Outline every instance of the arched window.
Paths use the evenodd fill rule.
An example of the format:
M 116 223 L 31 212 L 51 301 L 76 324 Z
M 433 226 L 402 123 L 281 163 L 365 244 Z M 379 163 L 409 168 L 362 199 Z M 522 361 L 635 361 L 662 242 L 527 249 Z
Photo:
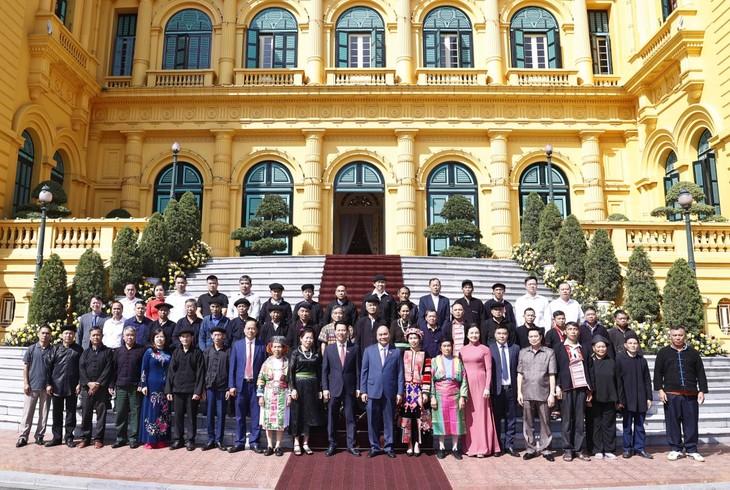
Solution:
M 64 179 L 64 165 L 61 154 L 59 152 L 55 152 L 53 158 L 56 163 L 55 167 L 51 171 L 51 180 L 58 183 L 62 187 Z
M 436 167 L 429 175 L 427 179 L 427 224 L 441 223 L 445 221 L 441 216 L 443 206 L 453 194 L 465 196 L 475 207 L 478 213 L 474 224 L 479 225 L 477 197 L 477 182 L 475 176 L 465 165 L 455 162 L 447 162 Z M 437 255 L 444 249 L 450 246 L 448 239 L 430 239 L 428 255 Z
M 22 134 L 24 140 L 24 144 L 19 150 L 18 155 L 14 193 L 13 202 L 13 213 L 14 215 L 20 205 L 28 203 L 30 198 L 34 159 L 34 145 L 30 134 L 25 130 Z
M 456 8 L 445 6 L 436 8 L 428 13 L 425 18 L 423 24 L 424 54 L 424 66 L 432 68 L 473 68 L 473 52 L 472 25 L 465 13 Z
M 519 189 L 520 201 L 520 213 L 523 213 L 527 200 L 528 196 L 533 192 L 537 193 L 544 203 L 549 203 L 550 185 L 548 178 L 548 168 L 546 162 L 538 162 L 528 167 L 523 173 L 520 179 Z M 563 216 L 567 217 L 570 213 L 569 183 L 564 173 L 559 169 L 552 165 L 552 182 L 554 201 Z
M 337 54 L 337 67 L 362 68 L 383 67 L 385 56 L 384 33 L 384 23 L 380 15 L 371 8 L 363 7 L 355 7 L 349 9 L 341 15 L 336 24 Z
M 702 189 L 706 197 L 704 202 L 715 207 L 715 213 L 720 215 L 720 198 L 717 173 L 715 151 L 710 148 L 709 142 L 711 135 L 710 130 L 705 130 L 701 135 L 698 144 L 698 160 L 693 163 L 693 168 L 695 181 Z
M 255 16 L 249 27 L 246 37 L 245 55 L 247 68 L 262 68 L 266 69 L 279 68 L 297 68 L 297 41 L 298 27 L 294 16 L 289 12 L 280 8 L 269 8 L 262 11 Z
M 175 198 L 179 200 L 185 192 L 190 192 L 195 196 L 199 208 L 202 212 L 203 189 L 203 180 L 201 174 L 193 165 L 183 162 L 177 162 L 175 170 Z M 170 193 L 173 176 L 173 172 L 172 165 L 168 165 L 159 173 L 155 183 L 153 212 L 164 212 L 170 200 Z
M 211 19 L 201 11 L 194 9 L 186 9 L 175 14 L 165 26 L 165 39 L 163 69 L 210 69 L 210 60 L 212 29 Z
M 664 180 L 665 196 L 674 184 L 678 183 L 680 179 L 679 172 L 676 168 L 677 158 L 675 151 L 670 151 L 665 162 L 665 173 Z M 680 221 L 682 217 L 681 211 L 676 214 L 667 216 L 669 221 Z M 674 207 L 679 208 L 679 204 L 676 202 L 670 204 Z
M 384 180 L 377 168 L 370 164 L 365 162 L 356 162 L 348 165 L 340 170 L 335 177 L 335 192 L 384 192 Z
M 255 165 L 246 175 L 244 181 L 244 195 L 242 215 L 242 226 L 246 227 L 254 216 L 257 209 L 262 200 L 266 195 L 273 194 L 280 196 L 289 206 L 289 223 L 292 223 L 293 207 L 293 180 L 291 174 L 283 164 L 272 161 L 267 161 Z M 287 249 L 276 254 L 291 254 L 293 240 L 289 239 Z
M 555 68 L 562 68 L 559 31 L 558 21 L 546 10 L 536 7 L 527 7 L 518 11 L 513 17 L 510 24 L 510 28 L 512 59 L 512 66 L 516 68 L 540 69 Z

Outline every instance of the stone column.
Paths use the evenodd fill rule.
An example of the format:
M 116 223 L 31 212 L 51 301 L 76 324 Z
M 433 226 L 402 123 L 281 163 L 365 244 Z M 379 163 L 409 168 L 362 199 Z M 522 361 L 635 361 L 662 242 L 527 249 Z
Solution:
M 491 180 L 491 223 L 492 247 L 496 256 L 502 258 L 509 258 L 513 244 L 512 235 L 512 221 L 510 205 L 510 184 L 509 180 L 510 170 L 507 154 L 507 142 L 509 131 L 488 131 L 488 137 L 490 142 L 491 158 L 490 168 Z
M 230 230 L 230 181 L 232 162 L 232 143 L 234 130 L 229 129 L 211 130 L 215 138 L 215 148 L 212 169 L 213 178 L 211 196 L 209 227 L 209 238 L 213 256 L 224 256 L 228 255 L 230 241 L 229 236 Z
M 600 132 L 592 132 L 584 131 L 580 133 L 582 145 L 582 174 L 586 185 L 584 199 L 584 215 L 586 220 L 606 220 L 606 207 L 603 187 L 604 183 L 600 156 L 599 139 Z
M 594 79 L 590 39 L 586 0 L 573 0 L 574 31 L 573 36 L 573 41 L 575 61 L 575 66 L 578 70 L 579 84 L 586 85 L 594 85 Z
M 225 0 L 223 10 L 222 30 L 221 41 L 221 49 L 219 63 L 218 83 L 221 85 L 232 85 L 234 80 L 234 65 L 235 61 L 234 57 L 236 37 L 236 0 Z
M 398 144 L 398 152 L 396 169 L 397 189 L 397 205 L 396 209 L 397 245 L 398 254 L 404 256 L 416 256 L 417 250 L 416 191 L 417 187 L 416 174 L 417 168 L 414 151 L 415 137 L 417 130 L 400 129 L 395 131 Z
M 322 246 L 322 206 L 321 201 L 322 179 L 322 149 L 325 130 L 321 129 L 303 130 L 306 143 L 306 151 L 303 168 L 304 178 L 302 235 L 304 246 L 304 254 L 319 255 L 323 253 Z
M 500 33 L 498 0 L 486 0 L 483 5 L 486 24 L 486 42 L 485 46 L 486 52 L 486 59 L 487 77 L 491 80 L 491 84 L 504 85 L 504 60 L 502 52 L 502 45 Z
M 141 170 L 144 135 L 144 131 L 122 131 L 126 139 L 122 181 L 120 207 L 125 209 L 134 217 L 140 217 L 140 190 Z
M 308 44 L 310 52 L 307 58 L 307 74 L 310 84 L 320 84 L 324 83 L 324 63 L 322 51 L 323 37 L 323 0 L 310 0 L 311 10 L 309 24 L 309 34 L 310 40 Z
M 82 22 L 77 23 L 80 27 L 80 42 L 84 48 L 90 52 L 95 51 L 94 47 L 89 45 L 90 36 L 94 28 L 94 22 L 92 18 L 92 14 L 93 4 L 92 0 L 84 0 L 82 7 Z
M 414 84 L 414 67 L 411 38 L 411 15 L 410 0 L 399 0 L 397 18 L 398 55 L 396 59 L 396 75 L 400 84 Z
M 152 0 L 140 0 L 138 12 L 134 54 L 132 70 L 132 86 L 138 87 L 146 85 L 146 79 L 147 71 L 150 66 L 150 34 L 152 14 Z

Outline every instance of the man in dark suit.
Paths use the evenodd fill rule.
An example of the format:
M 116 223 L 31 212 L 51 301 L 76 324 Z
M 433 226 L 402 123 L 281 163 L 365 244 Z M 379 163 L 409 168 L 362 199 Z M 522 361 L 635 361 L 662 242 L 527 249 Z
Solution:
M 491 390 L 495 421 L 501 452 L 494 454 L 499 457 L 506 452 L 512 456 L 519 457 L 519 453 L 514 449 L 514 445 L 516 430 L 517 408 L 517 367 L 520 349 L 518 345 L 508 343 L 509 331 L 507 325 L 499 325 L 494 332 L 495 340 L 489 343 L 492 361 L 492 371 Z M 502 420 L 505 424 L 505 439 L 503 445 L 501 440 L 502 426 Z
M 385 290 L 387 278 L 382 274 L 378 274 L 373 277 L 373 286 L 374 288 L 371 294 L 379 298 L 378 316 L 388 323 L 390 322 L 394 315 L 394 310 L 396 306 L 396 300 Z M 366 304 L 366 300 L 369 295 L 366 295 L 362 301 L 360 312 L 360 317 L 367 316 Z
M 356 397 L 360 395 L 359 385 L 360 363 L 359 348 L 348 340 L 349 332 L 349 326 L 343 321 L 335 323 L 335 335 L 336 341 L 325 348 L 322 369 L 322 376 L 323 398 L 328 404 L 328 430 L 329 446 L 325 454 L 328 457 L 333 456 L 336 449 L 336 434 L 340 408 L 344 404 L 347 438 L 347 451 L 354 456 L 359 457 L 361 452 L 355 448 L 356 438 L 355 408 L 356 404 Z
M 246 323 L 243 330 L 244 338 L 234 343 L 231 351 L 229 368 L 228 385 L 229 393 L 235 397 L 236 431 L 236 439 L 233 445 L 228 449 L 231 454 L 245 449 L 246 435 L 246 416 L 249 415 L 251 419 L 251 428 L 249 436 L 249 447 L 258 454 L 264 452 L 259 447 L 260 424 L 259 419 L 260 408 L 256 392 L 256 382 L 262 365 L 267 357 L 266 346 L 263 341 L 257 339 L 258 327 L 257 321 L 251 318 Z
M 91 328 L 97 326 L 102 327 L 108 316 L 103 310 L 103 300 L 101 296 L 96 295 L 92 297 L 90 304 L 90 312 L 84 314 L 79 317 L 79 322 L 76 334 L 76 343 L 80 345 L 83 349 L 87 349 L 89 346 L 89 335 Z
M 333 308 L 340 305 L 343 309 L 343 321 L 347 322 L 349 326 L 354 327 L 355 324 L 358 318 L 358 313 L 355 304 L 348 299 L 346 286 L 344 284 L 340 284 L 336 287 L 335 294 L 335 299 L 328 304 L 324 316 L 324 322 L 325 324 L 331 321 L 331 313 Z
M 390 334 L 389 329 L 385 324 L 377 329 L 377 344 L 372 345 L 365 349 L 362 361 L 360 384 L 361 400 L 367 404 L 368 428 L 371 450 L 367 457 L 371 458 L 383 451 L 391 458 L 395 458 L 393 447 L 394 432 L 393 427 L 396 406 L 401 403 L 404 390 L 404 377 L 403 362 L 399 350 L 390 344 Z M 384 438 L 384 448 L 380 448 L 380 435 L 382 431 Z
M 426 327 L 425 313 L 429 310 L 434 310 L 437 314 L 437 325 L 441 326 L 450 320 L 450 302 L 447 297 L 440 295 L 441 287 L 441 281 L 437 278 L 433 278 L 429 280 L 429 286 L 431 293 L 423 296 L 419 299 L 418 314 L 418 322 L 419 326 L 423 331 Z

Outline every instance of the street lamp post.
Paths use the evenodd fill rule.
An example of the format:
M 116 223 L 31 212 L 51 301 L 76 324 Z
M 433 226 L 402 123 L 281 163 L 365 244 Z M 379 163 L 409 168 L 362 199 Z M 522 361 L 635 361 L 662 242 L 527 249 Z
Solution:
M 52 200 L 53 196 L 48 185 L 44 185 L 41 190 L 38 197 L 41 209 L 41 225 L 40 225 L 36 263 L 34 279 L 34 284 L 37 282 L 43 261 L 43 252 L 44 246 L 47 211 L 47 206 Z
M 554 200 L 553 182 L 552 177 L 552 159 L 553 147 L 551 144 L 547 144 L 544 149 L 547 159 L 547 175 L 549 191 L 549 202 L 553 202 Z
M 170 200 L 173 200 L 175 197 L 175 190 L 176 172 L 177 160 L 178 154 L 180 150 L 180 145 L 178 142 L 174 142 L 171 147 L 173 154 L 173 159 L 172 174 L 170 194 Z
M 696 265 L 694 257 L 694 253 L 693 236 L 691 228 L 690 213 L 690 209 L 693 203 L 694 199 L 690 192 L 686 189 L 682 189 L 679 194 L 677 201 L 684 211 L 686 233 L 688 253 L 688 262 L 694 272 L 696 273 Z

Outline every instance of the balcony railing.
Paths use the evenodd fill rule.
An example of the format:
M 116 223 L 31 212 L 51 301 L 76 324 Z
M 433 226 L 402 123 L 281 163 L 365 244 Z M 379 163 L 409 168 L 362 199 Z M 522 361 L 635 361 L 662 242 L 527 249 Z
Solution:
M 207 70 L 171 70 L 147 71 L 147 87 L 153 87 L 212 87 L 214 82 L 214 72 L 211 68 Z
M 383 68 L 362 69 L 342 68 L 326 69 L 326 79 L 327 85 L 395 85 L 395 70 L 390 70 Z
M 487 85 L 487 74 L 486 70 L 482 70 L 463 68 L 456 69 L 436 68 L 420 68 L 417 73 L 417 81 L 418 85 Z
M 305 79 L 303 70 L 291 69 L 235 69 L 235 86 L 299 86 L 303 85 Z
M 599 87 L 618 87 L 620 84 L 620 76 L 616 75 L 594 75 L 594 84 Z
M 105 87 L 112 89 L 117 88 L 129 88 L 131 85 L 131 76 L 106 76 Z
M 513 69 L 507 70 L 507 77 L 509 81 L 509 85 L 518 86 L 578 86 L 577 70 L 557 69 Z

